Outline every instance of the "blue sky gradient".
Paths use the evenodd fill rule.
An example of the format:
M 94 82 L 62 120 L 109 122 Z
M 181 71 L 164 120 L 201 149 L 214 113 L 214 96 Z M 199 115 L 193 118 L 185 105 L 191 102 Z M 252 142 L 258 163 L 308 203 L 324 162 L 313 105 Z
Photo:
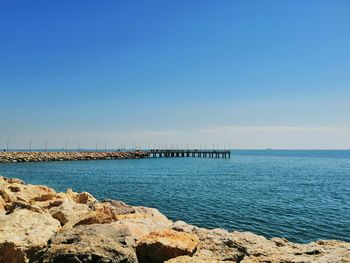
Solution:
M 10 139 L 13 147 L 24 148 L 30 139 L 38 149 L 49 139 L 51 147 L 62 147 L 67 140 L 72 146 L 80 141 L 87 147 L 107 141 L 111 145 L 138 143 L 143 144 L 229 144 L 238 148 L 350 148 L 350 15 L 350 1 L 344 1 L 115 1 L 63 0 L 35 1 L 1 0 L 0 5 L 0 90 L 2 107 L 0 138 L 0 148 Z M 261 129 L 270 131 L 265 137 Z

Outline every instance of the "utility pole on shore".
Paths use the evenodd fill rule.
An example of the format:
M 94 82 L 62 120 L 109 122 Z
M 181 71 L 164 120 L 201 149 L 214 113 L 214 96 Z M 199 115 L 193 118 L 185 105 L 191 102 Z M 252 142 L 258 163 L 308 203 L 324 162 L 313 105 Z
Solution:
M 96 142 L 95 149 L 96 153 L 97 152 L 98 142 Z
M 29 143 L 29 150 L 31 153 L 32 149 L 32 140 L 30 140 Z
M 77 152 L 78 151 L 79 153 L 80 149 L 80 142 L 78 142 Z
M 7 140 L 7 145 L 6 143 L 7 147 L 6 145 L 6 150 L 8 153 L 9 147 L 10 140 Z
M 45 152 L 47 152 L 47 149 L 48 141 L 45 141 Z
M 105 142 L 105 154 L 107 151 L 106 152 L 107 147 L 107 142 Z
M 66 153 L 67 150 L 67 146 L 68 142 L 66 140 L 65 142 L 65 148 L 64 149 Z

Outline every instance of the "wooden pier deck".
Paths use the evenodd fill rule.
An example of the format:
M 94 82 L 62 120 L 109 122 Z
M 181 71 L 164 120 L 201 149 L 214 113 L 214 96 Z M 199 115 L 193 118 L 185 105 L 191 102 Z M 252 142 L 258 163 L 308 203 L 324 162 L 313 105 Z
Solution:
M 160 149 L 153 149 L 146 151 L 149 155 L 149 157 L 154 158 L 159 158 L 180 157 L 193 157 L 212 158 L 230 158 L 231 152 L 228 150 L 201 150 L 197 149 L 189 150 L 180 150 Z

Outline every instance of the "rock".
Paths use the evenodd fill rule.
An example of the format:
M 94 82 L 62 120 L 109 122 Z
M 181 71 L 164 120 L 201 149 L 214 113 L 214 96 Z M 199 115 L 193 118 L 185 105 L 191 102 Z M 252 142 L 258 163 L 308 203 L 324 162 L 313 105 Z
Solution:
M 350 262 L 350 243 L 338 241 L 322 241 L 322 245 L 317 242 L 312 242 L 308 244 L 298 244 L 292 243 L 285 239 L 281 238 L 274 238 L 268 241 L 266 238 L 247 232 L 234 232 L 232 233 L 234 241 L 246 249 L 246 254 L 241 263 L 260 262 L 335 262 Z
M 78 193 L 72 191 L 72 189 L 68 189 L 66 193 L 67 196 L 71 198 L 71 199 L 77 203 L 84 204 L 93 204 L 97 202 L 97 200 L 90 194 L 86 192 Z
M 152 232 L 141 239 L 137 245 L 136 250 L 138 258 L 140 263 L 147 262 L 161 263 L 169 259 L 184 255 L 191 255 L 194 253 L 199 241 L 198 237 L 195 235 L 183 232 L 179 232 L 169 229 L 167 230 Z
M 42 209 L 39 207 L 35 205 L 32 205 L 28 203 L 21 201 L 16 201 L 6 205 L 6 209 L 7 213 L 11 213 L 17 208 L 26 209 L 37 213 L 42 212 Z
M 0 215 L 3 214 L 7 213 L 6 212 L 5 208 L 5 204 L 6 204 L 2 197 L 0 195 Z
M 219 260 L 208 257 L 197 257 L 185 256 L 181 256 L 179 257 L 178 257 L 165 261 L 167 263 L 228 263 L 231 261 L 219 261 Z
M 59 262 L 89 262 L 104 263 L 106 262 L 115 263 L 123 262 L 128 263 L 138 263 L 135 252 L 125 241 L 125 236 L 129 236 L 127 229 L 117 228 L 110 224 L 103 224 L 101 225 L 96 224 L 92 225 L 84 225 L 78 226 L 72 229 L 67 229 L 61 232 L 51 240 L 49 247 L 37 262 L 48 262 L 52 263 Z
M 35 202 L 35 206 L 36 205 L 41 208 L 45 210 L 48 210 L 54 207 L 57 207 L 63 204 L 66 199 L 66 198 L 55 197 L 58 199 L 44 201 L 40 202 L 39 201 Z
M 36 258 L 36 253 L 47 245 L 47 241 L 59 230 L 60 226 L 59 222 L 51 217 L 49 213 L 38 213 L 25 209 L 15 209 L 12 214 L 0 216 L 0 262 L 15 263 L 20 263 L 30 261 Z
M 20 191 L 20 187 L 18 186 L 10 186 L 7 188 L 9 188 L 11 192 L 19 192 Z
M 12 184 L 25 184 L 22 180 L 14 178 L 6 178 L 2 177 L 7 183 Z
M 16 196 L 10 191 L 6 189 L 0 189 L 0 195 L 2 198 L 6 203 L 10 203 L 16 201 Z
M 94 205 L 93 207 L 95 211 L 102 211 L 107 214 L 108 214 L 112 217 L 114 215 L 127 214 L 131 214 L 136 212 L 134 207 L 131 206 L 124 203 L 124 202 L 112 200 L 108 200 L 110 201 L 103 201 Z
M 168 219 L 166 216 L 159 212 L 159 210 L 154 208 L 150 208 L 139 206 L 135 206 L 134 209 L 135 209 L 135 213 L 133 214 L 128 214 L 124 216 L 122 215 L 121 214 L 118 218 L 121 220 L 125 218 L 152 218 L 155 220 L 164 221 L 168 221 Z
M 93 212 L 76 223 L 74 226 L 92 224 L 103 224 L 110 223 L 116 221 L 121 221 L 125 222 L 127 220 L 136 220 L 148 222 L 156 221 L 163 225 L 167 224 L 169 226 L 171 222 L 162 214 L 156 209 L 151 208 L 139 207 L 132 207 L 127 205 L 122 202 L 113 201 L 112 203 L 107 203 L 105 202 L 101 203 L 97 203 L 92 206 Z M 151 218 L 151 221 L 146 219 Z M 147 231 L 151 232 L 152 230 Z
M 57 193 L 46 193 L 48 194 L 44 194 L 33 198 L 33 201 L 38 202 L 42 202 L 51 200 L 55 199 L 57 195 L 55 194 Z
M 30 162 L 53 161 L 80 160 L 107 160 L 116 159 L 145 158 L 149 157 L 149 154 L 145 152 L 83 152 L 0 152 L 0 162 L 4 162 L 8 163 L 13 162 Z
M 127 229 L 128 231 L 128 235 L 126 238 L 127 243 L 135 248 L 138 242 L 138 241 L 148 234 L 154 231 L 160 231 L 169 228 L 172 222 L 169 220 L 154 220 L 154 218 L 135 218 L 133 219 L 126 219 L 114 222 L 112 224 L 117 228 Z
M 132 207 L 122 202 L 114 201 L 109 202 L 96 203 L 92 206 L 92 210 L 94 210 L 94 212 L 90 214 L 90 216 L 77 223 L 76 225 L 87 224 L 93 224 L 100 223 L 98 224 L 110 223 L 119 219 L 116 217 L 121 214 L 123 215 L 133 213 L 135 213 L 135 209 Z
M 240 261 L 244 256 L 246 251 L 244 247 L 237 243 L 236 243 L 231 235 L 228 231 L 221 229 L 215 229 L 209 230 L 190 225 L 182 221 L 177 221 L 172 225 L 172 229 L 185 232 L 194 234 L 199 237 L 200 241 L 193 258 L 199 260 L 198 258 L 204 259 L 210 258 L 217 261 L 233 262 Z
M 92 215 L 93 211 L 86 205 L 77 203 L 69 199 L 65 199 L 62 204 L 56 207 L 52 207 L 50 210 L 51 216 L 59 221 L 60 221 L 61 225 L 66 227 L 67 228 L 72 227 L 78 222 Z
M 56 191 L 53 189 L 45 186 L 31 185 L 21 185 L 17 184 L 17 187 L 19 187 L 19 191 L 16 194 L 17 199 L 20 198 L 24 200 L 28 200 L 29 203 L 34 203 L 38 201 L 44 200 L 48 200 L 47 199 L 49 195 L 52 199 L 56 194 Z

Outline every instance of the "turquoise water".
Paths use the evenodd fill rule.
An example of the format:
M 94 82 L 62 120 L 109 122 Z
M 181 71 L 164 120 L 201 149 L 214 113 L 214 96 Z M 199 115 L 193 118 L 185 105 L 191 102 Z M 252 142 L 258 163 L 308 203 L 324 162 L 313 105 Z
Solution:
M 49 185 L 59 191 L 64 191 L 68 188 L 72 188 L 76 191 L 88 191 L 100 199 L 108 198 L 122 200 L 130 204 L 155 207 L 173 220 L 183 220 L 189 223 L 210 228 L 219 227 L 231 230 L 246 230 L 269 237 L 279 236 L 298 242 L 307 242 L 319 239 L 337 239 L 350 241 L 350 151 L 234 151 L 230 159 L 188 158 L 161 158 L 137 160 L 77 161 L 68 162 L 0 164 L 0 175 L 20 178 L 29 183 Z

